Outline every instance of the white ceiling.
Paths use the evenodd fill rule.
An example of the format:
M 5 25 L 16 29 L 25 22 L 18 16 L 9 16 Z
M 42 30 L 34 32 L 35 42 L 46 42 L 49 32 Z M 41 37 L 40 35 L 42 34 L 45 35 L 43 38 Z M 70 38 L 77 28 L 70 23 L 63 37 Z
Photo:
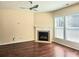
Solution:
M 74 4 L 78 3 L 78 1 L 33 1 L 33 5 L 38 4 L 40 6 L 36 9 L 39 10 L 36 12 L 45 12 L 52 11 L 66 7 L 71 5 Z M 27 1 L 0 1 L 0 7 L 5 7 L 14 8 L 27 9 L 32 5 Z M 69 5 L 66 5 L 67 4 Z

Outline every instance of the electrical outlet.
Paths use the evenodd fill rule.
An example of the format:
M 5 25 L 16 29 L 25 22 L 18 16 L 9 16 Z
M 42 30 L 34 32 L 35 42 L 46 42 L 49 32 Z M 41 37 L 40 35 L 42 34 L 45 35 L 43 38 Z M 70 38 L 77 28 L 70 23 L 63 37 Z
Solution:
M 15 39 L 15 37 L 13 37 L 13 42 Z

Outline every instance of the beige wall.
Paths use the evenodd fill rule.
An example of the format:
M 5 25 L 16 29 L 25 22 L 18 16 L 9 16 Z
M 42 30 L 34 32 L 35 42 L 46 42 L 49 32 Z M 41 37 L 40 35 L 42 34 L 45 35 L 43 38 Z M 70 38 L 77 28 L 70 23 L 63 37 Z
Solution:
M 34 31 L 33 33 L 34 29 L 33 28 L 34 24 L 33 13 L 28 10 L 12 9 L 6 8 L 0 8 L 0 44 L 4 44 L 18 42 L 29 41 L 34 40 Z M 13 42 L 13 38 L 14 36 L 15 40 Z
M 18 42 L 29 41 L 35 40 L 34 37 L 34 26 L 41 27 L 49 27 L 53 32 L 53 25 L 52 20 L 53 18 L 51 13 L 35 13 L 35 14 L 31 12 L 28 10 L 23 10 L 17 9 L 13 8 L 15 9 L 9 8 L 0 8 L 0 29 L 1 27 L 0 32 L 0 44 L 5 44 Z M 53 34 L 52 37 L 53 39 Z M 15 38 L 14 40 L 12 39 Z
M 52 29 L 53 25 L 52 23 L 53 21 L 52 22 L 53 17 L 51 13 L 35 13 L 34 17 L 35 19 L 35 26 L 42 27 L 51 27 Z
M 79 13 L 79 4 L 78 4 L 71 6 L 57 11 L 53 12 L 54 16 L 54 17 L 59 16 L 65 16 L 70 15 L 75 13 Z M 65 40 L 58 39 L 54 39 L 54 41 L 67 46 L 71 47 L 75 49 L 78 49 L 79 51 L 79 43 L 72 42 Z

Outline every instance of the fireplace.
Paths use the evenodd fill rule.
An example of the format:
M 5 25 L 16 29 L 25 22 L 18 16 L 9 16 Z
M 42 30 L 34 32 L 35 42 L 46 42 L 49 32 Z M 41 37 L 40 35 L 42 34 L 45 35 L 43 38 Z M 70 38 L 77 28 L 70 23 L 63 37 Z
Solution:
M 38 40 L 41 41 L 48 41 L 49 37 L 49 32 L 45 31 L 38 31 Z
M 35 27 L 35 42 L 47 43 L 51 43 L 52 41 L 52 35 L 53 37 L 52 33 L 52 29 L 49 27 Z

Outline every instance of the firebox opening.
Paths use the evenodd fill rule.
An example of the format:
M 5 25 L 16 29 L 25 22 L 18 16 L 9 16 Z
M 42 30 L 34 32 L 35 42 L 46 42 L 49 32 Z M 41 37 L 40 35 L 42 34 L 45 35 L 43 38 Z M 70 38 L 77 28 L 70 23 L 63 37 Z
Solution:
M 41 32 L 43 31 L 38 31 L 38 40 L 41 41 L 48 41 L 49 37 L 49 32 L 43 32 L 45 31 Z

